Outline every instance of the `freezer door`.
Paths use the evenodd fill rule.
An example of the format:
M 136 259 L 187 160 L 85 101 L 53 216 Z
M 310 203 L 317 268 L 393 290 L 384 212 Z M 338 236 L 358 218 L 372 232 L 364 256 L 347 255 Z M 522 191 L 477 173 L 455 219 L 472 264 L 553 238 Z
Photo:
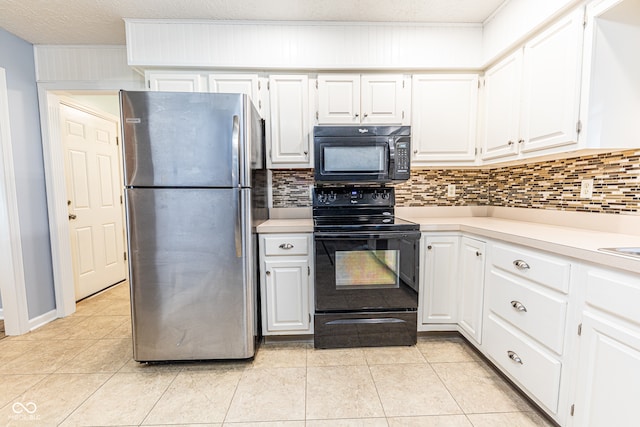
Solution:
M 248 135 L 245 117 L 248 99 L 246 95 L 236 94 L 141 92 L 121 91 L 121 107 L 125 172 L 125 186 L 142 187 L 235 187 L 248 185 L 241 184 L 246 155 Z
M 152 189 L 136 188 L 126 190 L 130 258 L 134 359 L 141 361 L 220 359 L 239 359 L 252 357 L 254 353 L 256 294 L 257 290 L 252 258 L 255 251 L 250 229 L 249 189 Z

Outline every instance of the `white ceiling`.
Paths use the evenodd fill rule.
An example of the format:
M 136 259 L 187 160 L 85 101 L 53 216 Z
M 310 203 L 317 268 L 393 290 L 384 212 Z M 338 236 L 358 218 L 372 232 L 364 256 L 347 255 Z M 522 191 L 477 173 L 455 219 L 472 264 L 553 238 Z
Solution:
M 45 0 L 0 0 L 0 27 L 34 44 L 125 44 L 124 18 L 169 19 L 256 20 L 316 21 L 410 22 L 439 23 L 482 23 L 507 0 Z

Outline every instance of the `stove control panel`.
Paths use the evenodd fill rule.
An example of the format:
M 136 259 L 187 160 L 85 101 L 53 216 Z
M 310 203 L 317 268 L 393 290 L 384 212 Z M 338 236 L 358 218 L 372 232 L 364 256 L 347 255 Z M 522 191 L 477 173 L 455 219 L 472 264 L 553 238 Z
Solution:
M 350 206 L 375 207 L 393 207 L 395 203 L 395 195 L 393 187 L 315 187 L 313 193 L 313 207 L 329 206 L 333 207 Z

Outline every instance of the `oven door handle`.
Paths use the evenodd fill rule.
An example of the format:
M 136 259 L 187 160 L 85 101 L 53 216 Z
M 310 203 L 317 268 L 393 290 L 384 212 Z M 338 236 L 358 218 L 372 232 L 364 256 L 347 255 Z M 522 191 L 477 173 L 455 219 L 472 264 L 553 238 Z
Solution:
M 388 232 L 371 233 L 365 232 L 314 232 L 314 238 L 317 239 L 399 239 L 397 238 L 419 240 L 421 235 L 421 231 L 398 231 L 394 232 L 390 231 Z
M 406 321 L 401 319 L 395 318 L 366 318 L 362 319 L 340 319 L 327 322 L 326 325 L 336 325 L 359 324 L 386 324 L 403 323 L 407 323 Z

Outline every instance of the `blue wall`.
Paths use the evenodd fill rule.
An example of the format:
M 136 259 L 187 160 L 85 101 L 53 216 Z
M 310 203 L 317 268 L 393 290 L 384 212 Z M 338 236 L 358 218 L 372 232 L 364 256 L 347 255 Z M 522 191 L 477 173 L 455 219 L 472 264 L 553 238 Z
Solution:
M 11 134 L 21 236 L 29 318 L 31 319 L 55 309 L 55 299 L 45 186 L 45 182 L 39 110 L 34 61 L 33 45 L 0 28 L 0 65 L 6 72 Z

